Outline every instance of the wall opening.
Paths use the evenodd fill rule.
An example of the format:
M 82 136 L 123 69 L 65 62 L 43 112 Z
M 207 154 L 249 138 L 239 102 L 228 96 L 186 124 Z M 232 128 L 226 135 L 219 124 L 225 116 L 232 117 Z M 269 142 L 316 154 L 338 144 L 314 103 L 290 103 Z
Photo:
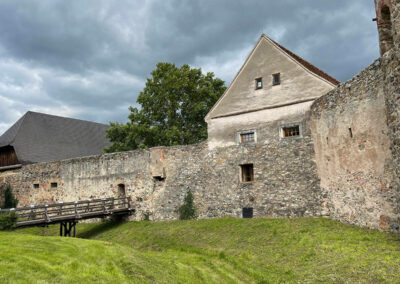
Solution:
M 380 15 L 380 20 L 378 21 L 378 25 L 380 41 L 381 54 L 383 54 L 389 50 L 393 47 L 392 23 L 391 18 L 391 12 L 389 7 L 385 5 L 381 8 Z
M 51 184 L 51 188 L 57 188 L 58 184 L 56 182 L 52 182 Z
M 120 197 L 124 197 L 126 196 L 125 185 L 126 184 L 118 184 L 118 196 Z
M 352 128 L 349 128 L 349 132 L 350 138 L 353 138 L 353 135 Z
M 241 176 L 242 182 L 252 182 L 254 181 L 254 177 L 253 164 L 244 164 L 246 165 L 241 165 Z
M 35 184 L 32 186 L 36 189 L 39 189 L 39 184 Z
M 253 208 L 242 208 L 242 217 L 245 218 L 253 218 Z

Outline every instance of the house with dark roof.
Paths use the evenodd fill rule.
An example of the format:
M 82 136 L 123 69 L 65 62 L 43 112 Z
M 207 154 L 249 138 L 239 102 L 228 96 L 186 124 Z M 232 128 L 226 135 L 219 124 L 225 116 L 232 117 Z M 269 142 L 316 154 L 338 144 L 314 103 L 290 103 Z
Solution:
M 54 161 L 78 157 L 101 154 L 104 148 L 112 144 L 106 137 L 106 131 L 109 126 L 103 124 L 76 119 L 63 117 L 29 111 L 23 116 L 10 128 L 0 137 L 0 170 L 8 169 L 18 167 L 25 164 Z
M 263 34 L 225 92 L 209 112 L 205 118 L 208 125 L 208 145 L 210 149 L 243 144 L 260 144 L 289 139 L 301 138 L 308 129 L 306 118 L 312 104 L 315 100 L 335 88 L 340 83 L 335 79 L 315 66 Z

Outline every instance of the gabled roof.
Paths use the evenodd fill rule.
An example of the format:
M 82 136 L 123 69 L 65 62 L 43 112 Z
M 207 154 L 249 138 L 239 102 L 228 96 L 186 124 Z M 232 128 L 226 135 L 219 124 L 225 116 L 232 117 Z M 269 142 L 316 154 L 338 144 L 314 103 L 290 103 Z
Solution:
M 25 115 L 20 118 L 17 122 L 0 137 L 0 147 L 13 146 L 19 161 L 24 164 L 31 163 L 53 161 L 77 157 L 101 154 L 104 148 L 110 145 L 109 141 L 105 136 L 109 126 L 104 124 L 57 116 L 28 111 Z
M 308 73 L 324 82 L 333 88 L 340 84 L 340 82 L 326 73 L 315 66 L 289 50 L 270 38 L 263 33 L 255 46 L 252 50 L 244 63 L 234 78 L 229 86 L 223 94 L 205 117 L 206 120 L 215 117 L 219 117 L 219 115 L 211 117 L 211 115 L 217 107 L 230 91 L 230 90 L 252 57 L 256 50 L 263 40 L 267 42 L 277 50 L 286 55 L 286 57 Z M 266 106 L 261 106 L 258 110 L 266 108 L 273 108 L 274 104 Z M 235 112 L 227 114 L 228 116 L 237 114 Z M 295 101 L 289 103 L 291 104 L 296 103 Z M 249 111 L 245 110 L 244 109 L 244 113 Z M 257 109 L 253 109 L 250 111 L 254 111 Z M 282 104 L 277 104 L 278 107 Z
M 269 38 L 274 43 L 296 61 L 304 67 L 313 73 L 325 79 L 331 83 L 335 85 L 339 85 L 341 83 L 340 82 L 323 71 L 307 61 L 289 50 L 284 47 L 275 41 Z M 268 38 L 265 34 L 261 35 Z

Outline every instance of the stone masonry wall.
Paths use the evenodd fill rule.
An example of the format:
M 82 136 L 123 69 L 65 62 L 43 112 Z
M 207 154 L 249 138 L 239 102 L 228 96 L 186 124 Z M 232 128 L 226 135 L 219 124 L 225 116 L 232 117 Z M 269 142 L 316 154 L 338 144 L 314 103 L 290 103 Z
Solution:
M 370 66 L 348 82 L 341 84 L 338 88 L 317 100 L 312 106 L 311 126 L 315 145 L 316 159 L 319 175 L 321 179 L 321 189 L 327 197 L 324 204 L 332 218 L 359 225 L 395 232 L 399 232 L 399 189 L 394 180 L 393 164 L 389 131 L 387 117 L 387 91 L 385 85 L 387 67 L 385 59 L 379 59 Z
M 242 217 L 242 207 L 253 207 L 255 217 L 321 216 L 321 199 L 313 148 L 308 120 L 303 118 L 302 125 L 304 138 L 279 140 L 279 122 L 269 124 L 257 129 L 258 136 L 263 138 L 259 143 L 252 145 L 238 145 L 209 151 L 207 143 L 186 146 L 164 147 L 81 158 L 55 162 L 29 165 L 2 178 L 11 183 L 22 206 L 63 201 L 71 201 L 114 196 L 118 195 L 118 184 L 124 184 L 127 196 L 132 196 L 137 212 L 133 219 L 140 220 L 147 211 L 153 220 L 170 220 L 179 218 L 177 210 L 188 190 L 193 191 L 200 218 L 227 216 Z M 254 164 L 254 183 L 241 183 L 240 164 Z M 57 183 L 57 188 L 52 188 L 50 183 Z M 39 188 L 34 188 L 34 184 L 39 184 Z

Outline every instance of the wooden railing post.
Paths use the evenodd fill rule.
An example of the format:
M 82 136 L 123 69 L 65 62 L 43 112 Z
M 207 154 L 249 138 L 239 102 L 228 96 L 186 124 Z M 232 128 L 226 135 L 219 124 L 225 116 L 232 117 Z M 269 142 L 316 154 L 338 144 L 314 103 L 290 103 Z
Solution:
M 76 219 L 78 217 L 77 208 L 77 203 L 79 202 L 75 201 L 74 205 L 75 217 Z
M 45 208 L 45 219 L 47 223 L 49 221 L 48 212 L 48 206 L 46 203 Z
M 105 200 L 103 197 L 102 201 L 103 209 L 103 213 L 107 213 L 106 212 Z

